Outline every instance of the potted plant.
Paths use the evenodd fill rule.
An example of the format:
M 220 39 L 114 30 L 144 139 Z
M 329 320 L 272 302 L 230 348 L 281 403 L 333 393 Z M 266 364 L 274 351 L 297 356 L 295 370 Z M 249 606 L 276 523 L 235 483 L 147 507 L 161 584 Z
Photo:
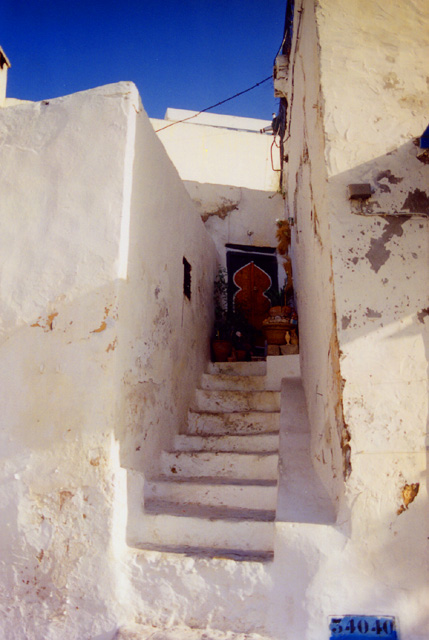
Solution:
M 227 301 L 227 290 L 228 286 L 227 279 L 227 272 L 225 268 L 220 267 L 214 282 L 214 306 L 215 316 L 214 329 L 212 341 L 212 349 L 215 361 L 226 361 L 231 354 L 233 346 L 232 341 L 232 336 L 233 332 L 230 320 L 228 316 Z
M 270 299 L 272 306 L 269 312 L 269 316 L 263 321 L 263 331 L 268 344 L 282 345 L 287 343 L 287 333 L 296 328 L 294 321 L 295 313 L 293 308 L 285 304 L 286 294 L 286 288 L 284 285 L 279 291 L 273 290 L 267 293 Z

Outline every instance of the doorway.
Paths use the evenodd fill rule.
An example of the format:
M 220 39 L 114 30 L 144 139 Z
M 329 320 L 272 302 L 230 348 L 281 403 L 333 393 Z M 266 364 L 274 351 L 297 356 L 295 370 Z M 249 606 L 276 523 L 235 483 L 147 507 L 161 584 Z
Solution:
M 255 247 L 243 245 L 226 245 L 227 250 L 226 257 L 228 280 L 228 312 L 232 313 L 239 309 L 243 314 L 250 325 L 259 332 L 262 328 L 262 322 L 267 316 L 271 305 L 269 293 L 278 290 L 278 267 L 275 249 L 270 247 Z

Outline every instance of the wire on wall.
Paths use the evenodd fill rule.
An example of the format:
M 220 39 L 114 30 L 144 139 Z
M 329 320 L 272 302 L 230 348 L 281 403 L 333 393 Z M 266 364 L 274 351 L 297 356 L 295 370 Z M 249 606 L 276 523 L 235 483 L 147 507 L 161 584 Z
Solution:
M 158 132 L 175 125 L 189 120 L 194 118 L 201 114 L 210 110 L 225 103 L 238 97 L 252 90 L 268 81 L 272 79 L 272 75 L 262 80 L 249 88 L 237 93 L 230 97 L 219 102 L 196 113 L 181 120 L 175 121 L 155 131 Z

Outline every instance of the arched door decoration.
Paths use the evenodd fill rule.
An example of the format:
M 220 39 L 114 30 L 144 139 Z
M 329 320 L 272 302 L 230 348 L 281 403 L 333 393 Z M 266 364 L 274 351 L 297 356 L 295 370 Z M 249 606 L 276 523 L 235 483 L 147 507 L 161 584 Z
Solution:
M 233 300 L 234 304 L 234 309 L 241 311 L 250 325 L 259 330 L 262 328 L 262 322 L 267 316 L 271 305 L 269 299 L 266 294 L 272 285 L 272 279 L 264 270 L 251 261 L 236 271 L 233 276 L 234 285 L 239 289 L 235 292 Z

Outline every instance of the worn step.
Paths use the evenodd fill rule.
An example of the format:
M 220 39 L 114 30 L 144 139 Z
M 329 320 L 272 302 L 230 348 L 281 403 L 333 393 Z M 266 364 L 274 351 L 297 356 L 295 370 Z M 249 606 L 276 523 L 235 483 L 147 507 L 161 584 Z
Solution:
M 192 627 L 161 628 L 157 628 L 152 625 L 144 625 L 133 623 L 120 627 L 112 640 L 268 640 L 268 637 L 253 633 L 234 633 L 230 631 L 222 631 L 215 629 L 199 629 Z M 227 557 L 231 557 L 229 553 Z
M 264 433 L 249 435 L 216 435 L 212 436 L 190 435 L 187 434 L 175 436 L 173 450 L 178 451 L 238 451 L 271 452 L 278 451 L 279 443 L 279 432 L 273 433 Z
M 209 374 L 207 373 L 202 375 L 201 384 L 201 389 L 222 390 L 265 390 L 266 377 L 262 375 L 254 376 L 247 376 L 224 374 Z
M 145 514 L 156 514 L 171 515 L 179 517 L 192 517 L 222 520 L 248 520 L 262 522 L 273 522 L 275 518 L 275 510 L 265 508 L 255 509 L 244 507 L 237 507 L 218 505 L 202 505 L 198 503 L 179 503 L 166 499 L 157 499 L 145 499 Z
M 280 410 L 280 392 L 276 391 L 243 391 L 213 390 L 197 389 L 195 395 L 195 404 L 194 408 L 203 411 L 224 413 L 225 412 L 262 411 L 272 412 Z
M 278 471 L 278 453 L 240 452 L 181 451 L 170 452 L 162 451 L 160 459 L 160 473 L 166 477 L 199 478 L 205 478 L 214 476 L 231 479 L 277 480 Z
M 265 376 L 267 369 L 265 361 L 258 361 L 256 362 L 230 362 L 209 363 L 207 371 L 210 374 L 226 374 L 230 376 Z
M 244 434 L 253 434 L 279 431 L 279 427 L 280 411 L 275 411 L 271 412 L 251 411 L 216 413 L 211 412 L 190 410 L 188 413 L 188 418 L 187 433 L 194 434 L 204 434 L 208 435 L 227 434 L 233 435 Z
M 146 481 L 144 488 L 145 505 L 152 500 L 164 500 L 184 504 L 190 503 L 206 506 L 225 506 L 230 508 L 263 509 L 275 510 L 277 501 L 277 481 L 259 481 L 242 481 L 236 485 L 225 482 L 220 482 L 216 477 L 203 482 L 197 481 L 193 482 L 177 479 Z
M 242 552 L 249 552 L 265 553 L 273 551 L 274 537 L 274 522 L 243 519 L 222 519 L 145 513 L 144 517 L 132 518 L 128 532 L 128 544 L 133 547 L 142 548 L 168 547 L 173 548 L 208 548 L 222 550 L 238 550 Z

